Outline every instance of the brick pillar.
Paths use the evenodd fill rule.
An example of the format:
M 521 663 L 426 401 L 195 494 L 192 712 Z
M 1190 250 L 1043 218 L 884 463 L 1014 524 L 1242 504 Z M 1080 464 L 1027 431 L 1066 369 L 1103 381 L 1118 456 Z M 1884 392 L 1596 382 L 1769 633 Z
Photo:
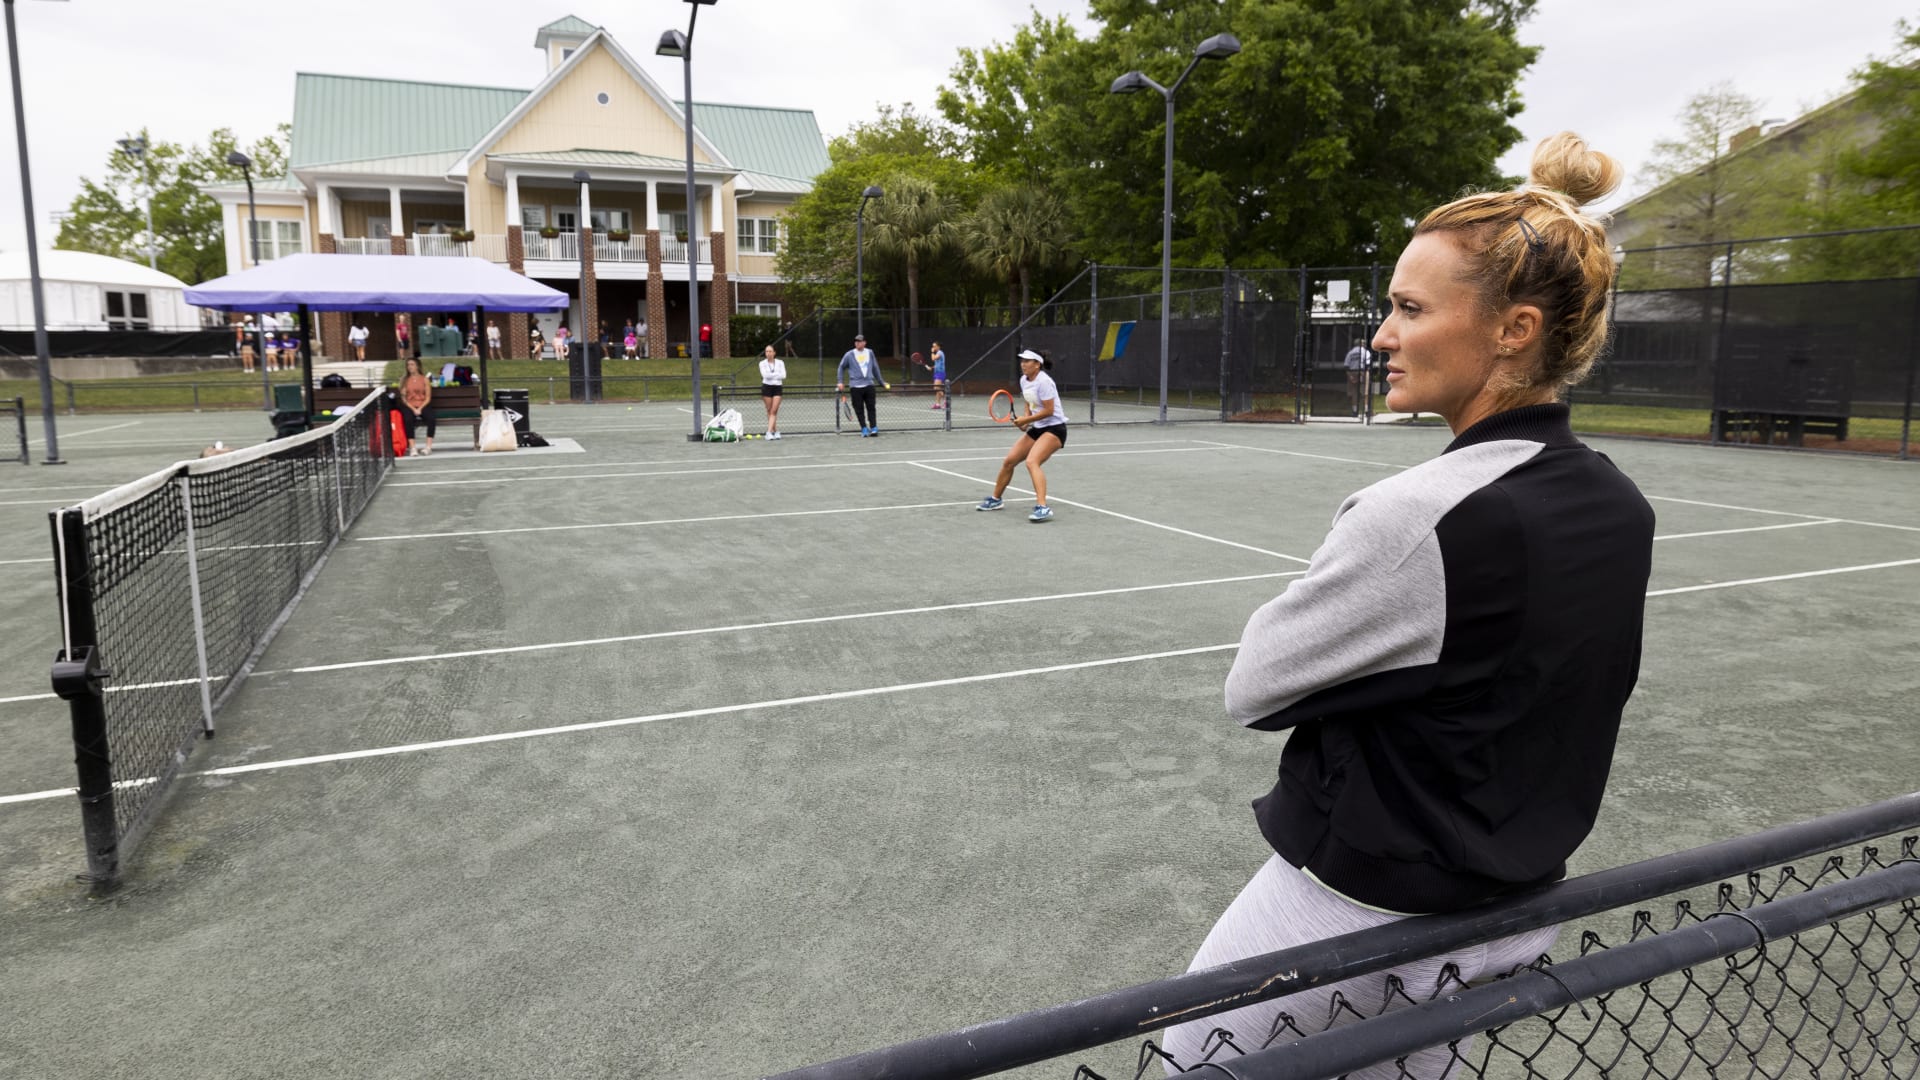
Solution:
M 711 323 L 713 327 L 712 340 L 713 355 L 717 359 L 731 357 L 730 338 L 730 322 L 733 311 L 733 300 L 727 274 L 726 239 L 724 233 L 716 231 L 710 235 L 710 248 L 713 269 L 708 304 L 712 312 Z
M 580 230 L 579 237 L 581 269 L 580 286 L 583 292 L 580 301 L 580 320 L 582 325 L 575 327 L 575 342 L 584 347 L 587 343 L 598 343 L 597 281 L 593 256 L 593 231 L 589 228 Z
M 646 234 L 648 266 L 647 289 L 647 355 L 660 359 L 669 355 L 666 322 L 665 293 L 666 288 L 662 267 L 663 252 L 661 234 L 658 229 L 649 229 Z
M 317 237 L 317 253 L 324 254 L 330 254 L 337 253 L 337 243 L 333 233 L 319 233 Z
M 394 234 L 389 236 L 389 250 L 391 254 L 404 256 L 408 254 L 407 245 L 407 237 L 402 234 Z
M 510 313 L 507 317 L 508 326 L 504 328 L 501 352 L 504 358 L 519 358 L 526 354 L 531 317 L 525 313 Z M 509 270 L 524 276 L 524 248 L 522 225 L 509 224 L 506 235 L 507 258 Z

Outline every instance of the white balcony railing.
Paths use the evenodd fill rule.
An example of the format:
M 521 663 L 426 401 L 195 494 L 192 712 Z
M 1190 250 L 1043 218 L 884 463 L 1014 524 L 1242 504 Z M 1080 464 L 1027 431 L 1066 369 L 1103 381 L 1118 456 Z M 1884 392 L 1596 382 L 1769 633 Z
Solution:
M 415 234 L 407 238 L 407 250 L 410 255 L 449 257 L 463 257 L 468 254 L 466 243 L 453 240 L 451 236 L 444 234 Z
M 687 244 L 675 240 L 662 239 L 662 264 L 686 264 L 688 257 Z M 706 264 L 710 263 L 710 241 L 702 240 L 697 243 L 697 259 L 699 263 Z
M 369 254 L 380 255 L 391 254 L 390 239 L 383 237 L 341 237 L 335 239 L 335 249 L 338 254 Z
M 533 234 L 523 234 L 523 253 L 526 261 L 577 261 L 579 257 L 578 235 L 573 233 L 563 233 L 555 237 L 549 238 Z
M 596 239 L 594 246 L 594 255 L 596 262 L 635 263 L 647 262 L 645 239 L 622 241 Z

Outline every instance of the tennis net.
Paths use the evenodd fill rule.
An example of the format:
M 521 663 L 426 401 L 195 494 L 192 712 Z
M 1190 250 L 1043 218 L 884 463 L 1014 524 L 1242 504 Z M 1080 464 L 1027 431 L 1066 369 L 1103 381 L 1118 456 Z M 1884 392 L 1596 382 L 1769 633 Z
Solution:
M 115 884 L 199 737 L 212 737 L 216 713 L 243 682 L 345 530 L 367 504 L 392 463 L 384 424 L 374 424 L 376 389 L 346 416 L 311 432 L 179 463 L 51 515 L 63 641 L 53 672 L 54 689 L 71 707 L 89 880 L 102 890 Z
M 875 390 L 875 415 L 880 431 L 949 430 L 960 428 L 999 426 L 987 414 L 987 394 L 968 396 L 952 391 L 941 393 L 929 384 L 895 385 L 890 389 Z M 804 386 L 784 386 L 778 420 L 782 434 L 837 433 L 857 434 L 861 428 L 849 392 L 830 385 Z M 767 421 L 758 385 L 715 387 L 712 394 L 713 416 L 730 407 L 740 410 L 748 434 L 764 434 Z
M 31 459 L 27 432 L 25 403 L 23 398 L 17 396 L 8 401 L 0 401 L 0 424 L 17 433 L 18 454 L 16 459 L 22 464 L 30 464 Z

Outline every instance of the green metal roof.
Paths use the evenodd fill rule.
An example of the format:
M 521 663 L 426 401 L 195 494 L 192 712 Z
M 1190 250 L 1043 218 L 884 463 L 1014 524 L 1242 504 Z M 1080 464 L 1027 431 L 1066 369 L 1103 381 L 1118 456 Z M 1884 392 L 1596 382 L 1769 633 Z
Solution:
M 294 168 L 333 162 L 352 162 L 409 155 L 467 151 L 528 95 L 528 90 L 302 73 L 296 79 L 290 166 Z
M 812 110 L 702 103 L 694 103 L 694 126 L 710 139 L 735 166 L 743 170 L 809 182 L 832 164 Z
M 528 90 L 309 73 L 297 74 L 290 165 L 296 169 L 318 165 L 461 153 L 470 150 L 529 94 Z M 694 124 L 738 169 L 808 183 L 831 164 L 812 110 L 695 102 Z
M 681 170 L 685 165 L 685 158 L 656 156 L 623 151 L 588 149 L 584 148 L 562 151 L 520 152 L 488 155 L 500 160 L 543 162 L 588 166 L 599 165 L 654 169 Z M 702 169 L 710 168 L 701 164 Z
M 543 49 L 551 36 L 584 38 L 591 35 L 599 28 L 573 15 L 569 15 L 542 27 L 537 32 L 535 46 Z

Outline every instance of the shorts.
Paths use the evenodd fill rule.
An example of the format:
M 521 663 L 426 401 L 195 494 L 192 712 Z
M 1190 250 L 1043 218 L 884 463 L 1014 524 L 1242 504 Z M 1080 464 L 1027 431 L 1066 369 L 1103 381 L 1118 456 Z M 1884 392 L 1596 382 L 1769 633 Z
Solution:
M 1068 424 L 1063 423 L 1041 427 L 1031 427 L 1025 432 L 1025 436 L 1037 440 L 1041 435 L 1048 434 L 1056 435 L 1062 447 L 1066 443 L 1068 435 Z
M 763 383 L 760 388 L 762 397 L 781 397 L 783 393 L 783 386 L 776 384 L 769 384 Z

